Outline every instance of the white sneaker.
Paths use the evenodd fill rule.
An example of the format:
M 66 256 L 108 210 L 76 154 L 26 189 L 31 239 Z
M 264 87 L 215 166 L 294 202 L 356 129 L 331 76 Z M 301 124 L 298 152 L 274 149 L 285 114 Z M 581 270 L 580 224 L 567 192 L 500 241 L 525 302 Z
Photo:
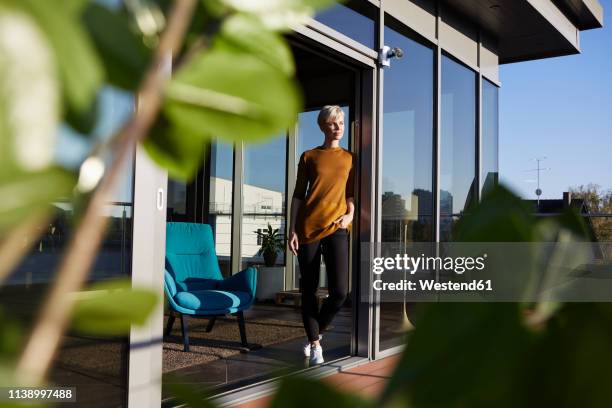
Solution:
M 303 344 L 303 352 L 305 357 L 310 357 L 311 344 L 307 337 L 305 341 Z M 318 340 L 319 338 L 319 342 L 323 337 L 322 335 L 319 335 Z
M 314 346 L 316 347 L 311 347 L 310 353 L 310 357 L 309 362 L 310 362 L 310 366 L 315 365 L 321 364 L 324 362 L 323 355 L 323 351 L 321 346 Z

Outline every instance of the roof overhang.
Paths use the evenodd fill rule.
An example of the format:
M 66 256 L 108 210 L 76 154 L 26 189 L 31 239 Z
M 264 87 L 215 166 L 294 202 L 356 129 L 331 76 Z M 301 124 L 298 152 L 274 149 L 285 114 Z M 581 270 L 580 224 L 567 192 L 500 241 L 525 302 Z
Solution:
M 603 23 L 603 9 L 597 0 L 470 0 L 444 0 L 446 4 L 478 25 L 490 39 L 501 64 L 580 53 L 579 33 L 581 29 L 601 27 Z
M 552 0 L 557 6 L 572 22 L 580 30 L 585 30 L 597 28 L 601 28 L 603 25 L 603 7 L 599 4 L 598 0 Z

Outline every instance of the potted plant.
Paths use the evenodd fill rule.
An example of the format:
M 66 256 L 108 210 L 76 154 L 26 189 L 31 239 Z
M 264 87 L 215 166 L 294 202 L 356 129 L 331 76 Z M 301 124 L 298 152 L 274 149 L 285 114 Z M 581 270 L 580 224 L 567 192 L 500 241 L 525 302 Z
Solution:
M 284 250 L 284 240 L 279 234 L 277 229 L 273 229 L 269 223 L 268 228 L 263 231 L 255 231 L 261 240 L 261 246 L 257 254 L 263 255 L 265 266 L 258 266 L 258 272 L 256 295 L 257 299 L 261 301 L 273 300 L 278 292 L 284 290 L 284 284 L 285 266 L 275 266 L 276 260 L 279 252 Z
M 254 231 L 261 239 L 261 246 L 257 254 L 258 255 L 263 255 L 265 266 L 270 267 L 275 265 L 278 253 L 284 249 L 284 240 L 279 234 L 279 229 L 273 229 L 269 223 L 267 230 L 261 231 Z

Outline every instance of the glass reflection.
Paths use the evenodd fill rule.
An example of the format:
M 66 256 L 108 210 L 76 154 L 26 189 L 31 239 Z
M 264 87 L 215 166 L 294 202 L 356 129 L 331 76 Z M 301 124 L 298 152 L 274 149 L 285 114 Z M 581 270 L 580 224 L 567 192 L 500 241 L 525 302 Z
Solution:
M 440 158 L 440 241 L 448 241 L 452 239 L 452 228 L 461 215 L 475 203 L 476 197 L 476 180 L 475 176 L 476 156 L 476 74 L 472 71 L 448 57 L 443 55 L 442 59 L 441 120 Z
M 483 79 L 482 84 L 482 126 L 481 149 L 481 175 L 480 179 L 481 197 L 498 184 L 498 144 L 499 134 L 498 87 L 489 81 Z
M 231 231 L 232 213 L 233 152 L 233 146 L 221 142 L 211 144 L 210 167 L 209 204 L 208 222 L 213 230 L 216 252 L 223 277 L 231 276 L 231 239 L 232 235 Z
M 281 237 L 285 237 L 286 179 L 286 166 L 287 138 L 283 135 L 276 137 L 264 144 L 258 145 L 246 145 L 244 151 L 244 161 L 243 208 L 241 232 L 242 236 L 241 245 L 242 268 L 254 265 L 262 265 L 264 261 L 262 256 L 257 254 L 262 243 L 254 231 L 266 231 L 269 224 L 274 229 L 278 229 Z M 285 264 L 284 252 L 279 252 L 275 262 L 275 266 L 281 266 Z
M 77 386 L 78 399 L 74 406 L 89 407 L 127 406 L 127 357 L 129 343 L 127 337 L 95 337 L 68 330 L 64 335 L 60 349 L 55 357 L 50 375 L 50 382 L 59 386 Z M 19 321 L 26 334 L 31 328 L 45 295 L 54 281 L 57 268 L 72 235 L 76 221 L 73 203 L 67 200 L 53 203 L 56 215 L 43 229 L 40 237 L 29 253 L 0 287 L 0 305 L 4 311 L 10 311 L 11 318 Z M 126 277 L 131 274 L 133 201 L 133 165 L 134 151 L 128 156 L 132 159 L 124 166 L 120 181 L 103 210 L 102 215 L 108 218 L 108 229 L 88 278 L 88 284 L 113 278 Z M 106 138 L 115 132 L 129 117 L 133 110 L 133 95 L 111 87 L 105 87 L 100 93 L 98 98 L 99 120 L 89 140 Z M 56 161 L 65 166 L 76 167 L 92 146 L 87 144 L 88 139 L 64 125 L 60 130 Z M 78 140 L 82 142 L 71 147 L 70 140 Z M 105 158 L 108 165 L 114 158 L 109 156 Z M 24 240 L 30 240 L 34 238 L 25 236 Z
M 177 221 L 188 221 L 187 206 L 187 192 L 188 188 L 187 183 L 170 179 L 168 180 L 167 219 L 168 222 Z
M 382 178 L 382 242 L 392 243 L 433 241 L 433 190 L 432 186 L 433 148 L 433 61 L 433 50 L 414 41 L 388 27 L 385 27 L 385 43 L 394 47 L 399 47 L 410 57 L 394 60 L 390 68 L 386 70 L 384 75 Z M 401 344 L 403 340 L 403 326 L 407 314 L 403 303 L 387 302 L 382 291 L 380 317 L 380 350 Z
M 376 49 L 376 25 L 374 19 L 368 16 L 370 14 L 363 4 L 355 2 L 350 2 L 348 6 L 339 4 L 333 6 L 316 13 L 314 19 L 330 27 L 352 39 L 372 49 Z

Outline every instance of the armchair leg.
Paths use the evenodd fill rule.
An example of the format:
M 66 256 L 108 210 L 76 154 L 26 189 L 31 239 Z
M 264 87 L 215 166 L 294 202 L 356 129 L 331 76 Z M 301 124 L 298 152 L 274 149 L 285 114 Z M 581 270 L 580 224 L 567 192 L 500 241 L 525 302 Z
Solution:
M 184 352 L 189 352 L 189 346 L 188 327 L 187 316 L 183 314 L 181 314 L 181 327 L 184 346 Z
M 171 313 L 169 316 L 165 330 L 164 334 L 165 336 L 169 336 L 171 333 L 172 328 L 175 321 L 175 317 L 174 313 Z
M 216 321 L 216 316 L 214 316 L 210 318 L 208 323 L 205 329 L 206 332 L 211 332 L 213 328 Z
M 247 341 L 245 323 L 243 311 L 242 311 L 237 312 L 237 313 L 239 328 L 242 346 L 248 349 L 248 345 Z

